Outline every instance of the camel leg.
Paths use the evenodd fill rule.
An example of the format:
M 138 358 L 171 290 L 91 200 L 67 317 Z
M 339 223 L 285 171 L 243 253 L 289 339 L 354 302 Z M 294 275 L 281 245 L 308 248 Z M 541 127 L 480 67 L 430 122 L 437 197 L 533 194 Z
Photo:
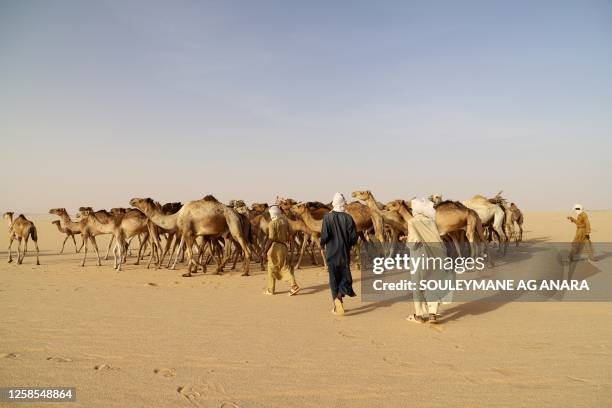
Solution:
M 178 249 L 173 263 L 171 269 L 175 270 L 177 261 L 178 261 L 179 255 L 180 250 L 184 244 L 185 241 L 184 234 L 181 234 L 181 237 Z
M 124 257 L 127 251 L 129 244 L 122 235 L 122 232 L 119 232 L 115 240 L 115 246 L 113 250 L 115 267 L 116 271 L 120 273 Z
M 29 235 L 25 235 L 27 236 L 24 239 L 24 246 L 22 258 L 22 263 L 23 261 L 23 259 L 27 253 L 27 249 L 28 245 Z
M 109 253 L 111 248 L 111 246 L 114 240 L 114 236 L 112 234 L 111 237 L 109 241 L 106 254 L 104 258 L 106 260 L 108 260 Z
M 77 251 L 78 254 L 82 249 L 85 244 L 85 237 L 84 239 L 82 235 L 81 239 L 82 237 L 82 241 L 81 245 Z
M 37 240 L 33 240 L 35 246 L 36 254 L 36 265 L 40 265 L 39 258 L 39 248 L 37 242 Z
M 302 257 L 307 244 L 308 240 L 306 236 L 303 237 L 303 238 L 299 256 L 297 262 L 295 266 L 296 269 L 300 269 Z
M 216 270 L 216 274 L 219 274 L 223 272 L 224 267 L 227 262 L 229 258 L 229 250 L 230 246 L 229 242 L 229 238 L 224 238 L 224 243 L 225 243 L 224 247 L 223 256 L 220 263 L 218 265 Z
M 143 255 L 146 250 L 149 239 L 149 233 L 147 232 L 146 231 L 145 236 L 141 241 L 139 236 L 140 243 L 137 261 L 136 261 L 135 265 L 139 265 L 141 259 L 141 255 Z M 152 257 L 152 252 L 151 254 L 151 259 Z
M 315 243 L 319 249 L 320 251 L 323 262 L 324 269 L 328 270 L 327 269 L 327 265 L 325 256 L 324 251 L 320 244 L 319 237 L 314 237 L 315 241 Z
M 8 263 L 11 263 L 13 261 L 12 256 L 12 244 L 14 240 L 14 238 L 12 235 L 9 239 L 9 243 L 8 250 L 9 254 Z
M 239 244 L 242 249 L 244 256 L 244 271 L 242 275 L 243 276 L 249 276 L 249 270 L 251 257 L 251 253 L 247 243 L 245 239 L 241 236 L 235 237 L 235 239 L 237 239 Z
M 97 243 L 94 236 L 90 236 L 90 240 L 92 243 L 92 245 L 96 254 L 98 263 L 98 266 L 101 266 L 101 261 L 98 248 Z
M 62 254 L 63 253 L 66 242 L 69 238 L 69 234 L 68 236 L 67 234 L 63 242 L 62 247 L 59 253 L 60 254 Z
M 17 252 L 18 250 L 18 255 L 17 264 L 21 264 L 22 263 L 21 252 L 21 246 L 22 240 L 19 236 L 17 239 L 18 243 Z
M 165 247 L 161 255 L 161 259 L 159 259 L 159 267 L 161 267 L 165 258 L 165 257 L 169 250 L 172 243 L 175 238 L 175 234 L 169 234 L 166 238 L 166 242 Z M 159 243 L 161 249 L 161 240 Z
M 188 277 L 192 276 L 192 262 L 194 262 L 193 255 L 193 251 L 194 239 L 191 235 L 187 235 L 187 236 L 182 237 L 182 242 L 184 238 L 185 244 L 185 251 L 184 251 L 187 258 L 187 272 L 182 276 L 184 277 Z M 197 270 L 197 265 L 196 267 L 196 272 Z
M 88 249 L 87 240 L 90 238 L 84 235 L 82 236 L 83 242 L 82 246 L 84 246 L 84 250 L 83 257 L 81 265 L 83 268 L 85 265 Z
M 74 235 L 71 235 L 71 237 L 73 241 L 75 249 L 75 253 L 78 253 L 77 245 L 76 243 L 76 239 Z

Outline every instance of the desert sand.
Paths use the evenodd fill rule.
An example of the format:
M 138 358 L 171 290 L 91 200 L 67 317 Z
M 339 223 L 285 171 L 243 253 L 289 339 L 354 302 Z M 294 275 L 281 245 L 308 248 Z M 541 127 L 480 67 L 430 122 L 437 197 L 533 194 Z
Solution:
M 252 277 L 241 277 L 239 269 L 220 276 L 206 275 L 182 279 L 183 266 L 175 271 L 134 266 L 132 257 L 121 273 L 114 272 L 111 259 L 99 268 L 91 256 L 85 269 L 79 266 L 80 256 L 68 242 L 65 255 L 57 255 L 63 238 L 46 217 L 33 218 L 39 229 L 42 265 L 37 267 L 29 255 L 22 265 L 6 264 L 6 225 L 0 236 L 1 254 L 0 273 L 0 385 L 5 386 L 75 386 L 78 401 L 64 405 L 71 407 L 272 407 L 305 406 L 375 407 L 404 406 L 439 407 L 479 406 L 536 407 L 612 407 L 612 303 L 595 303 L 492 303 L 472 302 L 444 307 L 442 324 L 417 326 L 404 320 L 414 310 L 409 302 L 362 303 L 359 297 L 347 300 L 347 316 L 333 317 L 326 273 L 321 267 L 307 267 L 295 273 L 303 289 L 299 296 L 287 297 L 288 286 L 279 282 L 277 297 L 262 296 L 266 275 L 254 264 Z M 525 240 L 571 241 L 574 230 L 565 213 L 526 213 Z M 612 212 L 590 212 L 594 242 L 612 242 Z M 360 291 L 359 272 L 354 271 L 356 291 Z M 101 249 L 107 240 L 100 239 Z

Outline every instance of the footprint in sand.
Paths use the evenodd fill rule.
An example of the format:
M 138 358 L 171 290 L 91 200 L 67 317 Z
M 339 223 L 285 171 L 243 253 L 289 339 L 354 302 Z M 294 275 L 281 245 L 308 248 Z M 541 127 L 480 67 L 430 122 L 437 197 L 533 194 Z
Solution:
M 110 366 L 112 365 L 104 364 L 100 364 L 102 365 L 98 365 L 94 366 L 94 369 L 100 371 L 119 371 L 120 369 L 121 368 Z
M 145 284 L 145 286 L 156 287 L 160 286 L 156 283 L 152 282 L 149 282 Z
M 183 397 L 191 402 L 195 401 L 196 400 L 201 397 L 200 393 L 189 386 L 182 386 L 177 388 L 177 393 L 181 395 Z
M 176 370 L 173 368 L 159 368 L 161 369 L 156 369 L 155 368 L 154 373 L 164 377 L 167 378 L 175 377 L 176 375 Z
M 72 359 L 60 357 L 47 357 L 47 359 L 45 360 L 56 362 L 66 363 L 67 362 L 72 362 Z
M 20 354 L 16 353 L 8 353 L 0 355 L 1 358 L 5 358 L 14 359 L 20 357 Z

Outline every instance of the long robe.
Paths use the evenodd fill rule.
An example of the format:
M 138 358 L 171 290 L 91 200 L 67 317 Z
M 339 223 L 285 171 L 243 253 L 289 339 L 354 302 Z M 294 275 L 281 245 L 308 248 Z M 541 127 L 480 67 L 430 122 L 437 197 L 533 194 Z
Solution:
M 593 251 L 592 244 L 590 240 L 590 236 L 591 230 L 590 223 L 587 215 L 582 211 L 576 218 L 570 217 L 571 221 L 576 224 L 576 233 L 572 244 L 572 248 L 570 254 L 570 259 L 577 255 L 581 253 L 584 248 L 585 251 L 590 258 L 594 257 L 593 256 Z
M 355 296 L 352 286 L 352 277 L 350 269 L 350 251 L 352 246 L 356 244 L 358 239 L 354 220 L 350 215 L 344 212 L 331 211 L 324 216 L 323 221 L 320 239 L 321 246 L 325 246 L 327 263 L 329 275 L 329 283 L 333 299 L 344 296 Z
M 413 218 L 408 221 L 408 237 L 407 244 L 410 250 L 410 254 L 411 258 L 423 257 L 423 259 L 434 259 L 439 258 L 443 260 L 447 257 L 446 249 L 443 242 L 440 237 L 435 220 L 420 214 L 416 214 Z M 450 292 L 443 290 L 420 290 L 418 289 L 413 292 L 413 298 L 417 315 L 427 316 L 428 313 L 437 313 L 439 303 L 443 301 L 449 301 L 451 296 Z M 449 279 L 454 279 L 454 271 L 447 271 L 432 264 L 428 267 L 421 264 L 414 272 L 411 276 L 411 280 L 418 286 L 420 281 L 437 280 L 441 281 Z
M 289 282 L 292 286 L 296 284 L 292 267 L 287 261 L 288 248 L 286 243 L 290 240 L 289 224 L 285 218 L 282 216 L 271 221 L 268 226 L 268 238 L 273 242 L 267 253 L 268 265 L 268 290 L 274 294 L 276 280 L 281 280 Z

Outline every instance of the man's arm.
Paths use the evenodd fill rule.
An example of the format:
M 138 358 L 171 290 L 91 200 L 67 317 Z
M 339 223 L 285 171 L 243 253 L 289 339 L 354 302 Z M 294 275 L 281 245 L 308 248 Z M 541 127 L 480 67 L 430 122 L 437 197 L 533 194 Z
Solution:
M 348 229 L 348 234 L 350 246 L 354 246 L 357 243 L 358 239 L 356 228 L 356 225 L 352 217 L 353 216 L 349 216 L 350 221 Z
M 320 243 L 321 247 L 323 247 L 328 243 L 331 238 L 330 234 L 329 233 L 329 227 L 327 221 L 327 214 L 323 219 L 321 232 L 320 239 Z

